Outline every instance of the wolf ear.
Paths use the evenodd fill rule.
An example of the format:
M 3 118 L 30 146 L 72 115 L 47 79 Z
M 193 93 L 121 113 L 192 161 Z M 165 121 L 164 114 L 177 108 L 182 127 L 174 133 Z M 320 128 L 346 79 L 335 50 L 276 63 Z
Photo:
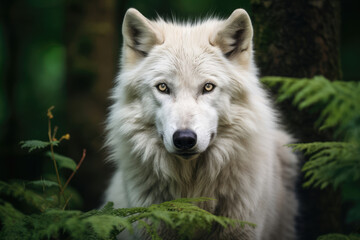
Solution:
M 154 45 L 162 43 L 162 38 L 160 34 L 156 30 L 150 20 L 143 16 L 140 12 L 133 8 L 127 10 L 124 18 L 122 27 L 122 31 L 124 42 L 124 48 L 128 48 L 137 54 L 132 57 L 145 57 Z
M 248 60 L 252 55 L 252 43 L 253 31 L 251 21 L 249 16 L 244 9 L 236 9 L 224 23 L 220 27 L 214 34 L 210 39 L 211 44 L 220 48 L 226 57 L 230 59 L 237 59 L 241 61 Z

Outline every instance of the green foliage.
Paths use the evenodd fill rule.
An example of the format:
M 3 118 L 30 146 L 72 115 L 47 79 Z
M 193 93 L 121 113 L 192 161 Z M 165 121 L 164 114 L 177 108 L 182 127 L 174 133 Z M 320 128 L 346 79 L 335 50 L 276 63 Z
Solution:
M 319 115 L 317 120 L 314 124 L 320 131 L 331 128 L 334 133 L 333 138 L 334 142 L 320 142 L 289 144 L 295 150 L 302 151 L 310 157 L 301 170 L 305 172 L 306 180 L 303 187 L 317 187 L 324 188 L 328 186 L 332 186 L 336 188 L 340 187 L 343 200 L 350 202 L 352 207 L 347 214 L 347 222 L 360 222 L 360 191 L 359 187 L 360 179 L 360 82 L 348 82 L 336 81 L 332 82 L 320 76 L 310 79 L 301 79 L 281 77 L 266 77 L 262 78 L 262 82 L 272 87 L 277 87 L 278 94 L 277 99 L 280 102 L 288 99 L 292 99 L 292 104 L 300 110 L 308 108 L 318 111 Z M 359 236 L 352 235 L 348 236 L 337 234 L 323 235 L 319 239 L 359 239 Z
M 24 203 L 28 206 L 39 211 L 43 211 L 45 210 L 54 204 L 54 202 L 52 201 L 47 200 L 42 196 L 38 193 L 31 189 L 27 189 L 26 184 L 19 182 L 5 183 L 7 182 L 0 181 L 0 196 L 5 196 L 10 197 Z
M 270 86 L 279 86 L 277 100 L 280 102 L 291 98 L 293 105 L 298 107 L 299 110 L 306 108 L 312 107 L 320 109 L 320 115 L 316 124 L 319 128 L 321 130 L 328 128 L 334 128 L 336 136 L 341 136 L 352 141 L 359 141 L 360 137 L 360 82 L 348 82 L 336 81 L 332 82 L 320 76 L 318 76 L 311 79 L 301 79 L 281 77 L 266 77 L 262 78 L 262 82 Z
M 250 223 L 214 215 L 194 205 L 198 202 L 213 200 L 208 198 L 180 199 L 144 207 L 115 209 L 111 202 L 99 210 L 94 210 L 87 212 L 67 209 L 72 206 L 77 193 L 67 186 L 87 155 L 85 149 L 81 159 L 77 165 L 72 159 L 54 152 L 54 147 L 59 145 L 62 140 L 71 138 L 69 134 L 65 134 L 58 141 L 55 137 L 58 128 L 51 129 L 51 120 L 53 116 L 51 107 L 48 111 L 48 133 L 49 141 L 30 140 L 21 142 L 22 148 L 28 148 L 29 152 L 38 149 L 51 148 L 44 154 L 53 161 L 57 181 L 52 181 L 51 178 L 32 181 L 14 181 L 9 183 L 0 181 L 0 239 L 110 239 L 116 239 L 116 235 L 125 230 L 134 233 L 134 225 L 140 231 L 144 231 L 153 239 L 162 239 L 157 230 L 161 227 L 170 228 L 177 233 L 180 239 L 190 239 L 196 231 L 210 231 L 214 224 L 218 224 L 224 227 L 239 225 L 240 226 L 249 225 L 255 228 L 255 225 Z M 73 171 L 64 184 L 58 170 L 64 168 L 69 169 Z
M 57 183 L 53 181 L 41 179 L 41 180 L 30 181 L 26 183 L 29 185 L 31 185 L 35 187 L 42 187 L 42 189 L 45 189 L 47 187 L 59 187 Z
M 69 169 L 73 171 L 75 171 L 77 165 L 74 160 L 68 157 L 55 153 L 54 152 L 54 157 L 60 169 L 65 168 Z M 52 158 L 52 154 L 51 151 L 47 151 L 45 155 L 49 157 L 50 159 Z
M 317 238 L 317 240 L 360 240 L 360 236 L 359 235 L 349 234 L 351 235 L 335 234 L 326 234 L 328 235 L 323 235 Z
M 31 152 L 34 150 L 38 149 L 42 149 L 47 147 L 50 146 L 50 142 L 46 142 L 38 140 L 25 140 L 27 141 L 22 141 L 20 142 L 21 146 L 21 148 L 28 148 L 28 151 Z M 57 146 L 59 142 L 58 141 L 54 141 L 51 143 L 55 146 Z
M 342 142 L 312 142 L 314 143 L 292 144 L 289 145 L 295 150 L 303 151 L 305 155 L 309 155 L 309 161 L 303 166 L 302 170 L 306 172 L 305 177 L 307 180 L 303 186 L 306 187 L 312 186 L 317 187 L 324 188 L 331 184 L 336 188 L 340 185 L 345 184 L 348 180 L 357 181 L 360 177 L 360 162 L 356 154 L 358 150 L 356 145 L 352 143 Z
M 229 226 L 233 226 L 238 224 L 242 226 L 247 225 L 254 226 L 253 224 L 214 215 L 194 205 L 193 202 L 205 201 L 210 200 L 205 198 L 189 199 L 180 199 L 153 205 L 146 207 L 114 209 L 112 203 L 108 203 L 103 209 L 85 212 L 70 210 L 65 210 L 49 207 L 54 199 L 50 201 L 29 190 L 24 198 L 19 188 L 9 192 L 15 197 L 15 193 L 21 196 L 22 200 L 34 206 L 41 211 L 27 215 L 18 210 L 11 204 L 5 201 L 1 201 L 0 208 L 0 219 L 3 224 L 3 228 L 1 229 L 0 236 L 6 239 L 38 239 L 59 238 L 64 235 L 70 237 L 70 239 L 115 239 L 116 235 L 126 229 L 134 233 L 132 223 L 139 222 L 138 227 L 143 228 L 155 239 L 161 239 L 157 232 L 158 227 L 162 224 L 175 230 L 184 238 L 190 238 L 195 231 L 204 230 L 210 230 L 215 222 L 225 227 Z M 0 181 L 1 186 L 5 186 L 8 188 L 0 188 L 1 195 L 9 194 L 8 189 L 14 186 Z

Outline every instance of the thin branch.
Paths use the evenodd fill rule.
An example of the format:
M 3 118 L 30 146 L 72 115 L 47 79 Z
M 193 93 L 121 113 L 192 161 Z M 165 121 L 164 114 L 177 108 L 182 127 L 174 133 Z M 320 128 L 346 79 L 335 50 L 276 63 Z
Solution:
M 63 195 L 63 193 L 73 177 L 77 171 L 80 167 L 86 156 L 86 149 L 83 149 L 83 153 L 81 158 L 79 162 L 76 167 L 76 168 L 69 177 L 66 182 L 62 189 L 61 195 L 62 193 Z
M 60 199 L 62 194 L 63 197 L 65 202 L 66 202 L 65 196 L 63 194 L 63 189 L 57 165 L 54 154 L 54 152 L 53 137 L 55 136 L 57 129 L 57 127 L 55 127 L 54 132 L 54 136 L 52 136 L 51 129 L 51 120 L 53 117 L 51 110 L 55 107 L 53 106 L 49 108 L 47 113 L 48 119 L 48 136 L 50 144 L 51 156 L 54 166 L 56 174 L 57 180 L 59 187 L 59 192 L 58 199 L 60 204 Z
M 70 195 L 68 199 L 66 201 L 64 207 L 63 205 L 63 209 L 64 211 L 69 202 L 72 197 L 72 195 Z
M 60 179 L 60 175 L 59 174 L 57 165 L 54 154 L 54 150 L 52 138 L 51 131 L 51 120 L 49 117 L 48 122 L 48 134 L 50 145 L 51 155 L 56 173 L 56 175 L 60 190 L 60 194 L 61 193 L 63 188 L 62 189 L 62 184 Z
M 55 141 L 55 138 L 58 128 L 56 125 L 54 128 L 54 131 L 52 136 L 52 140 Z

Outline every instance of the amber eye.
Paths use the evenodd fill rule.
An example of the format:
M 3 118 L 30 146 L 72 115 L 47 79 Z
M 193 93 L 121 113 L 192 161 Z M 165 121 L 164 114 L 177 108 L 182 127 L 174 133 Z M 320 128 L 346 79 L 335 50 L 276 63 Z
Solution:
M 213 90 L 215 87 L 215 85 L 211 83 L 207 83 L 204 85 L 203 92 L 204 93 L 208 93 L 212 91 L 213 91 Z
M 161 83 L 156 86 L 157 88 L 160 92 L 169 94 L 169 89 L 165 83 Z

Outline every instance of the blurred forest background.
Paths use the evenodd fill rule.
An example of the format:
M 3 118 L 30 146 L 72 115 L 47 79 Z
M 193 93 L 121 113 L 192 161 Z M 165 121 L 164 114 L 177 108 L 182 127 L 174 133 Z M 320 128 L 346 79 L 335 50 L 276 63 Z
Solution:
M 103 147 L 104 137 L 104 123 L 109 103 L 108 98 L 118 67 L 121 44 L 121 26 L 124 13 L 130 7 L 135 7 L 148 18 L 156 18 L 158 14 L 166 18 L 193 19 L 213 15 L 227 18 L 235 8 L 245 8 L 250 14 L 253 20 L 255 32 L 254 41 L 261 75 L 278 75 L 294 77 L 311 77 L 322 74 L 331 80 L 359 81 L 360 31 L 359 1 L 299 0 L 294 1 L 218 0 L 174 0 L 170 1 L 160 0 L 45 0 L 1 0 L 0 6 L 0 180 L 19 179 L 39 179 L 50 167 L 46 158 L 41 161 L 32 161 L 33 156 L 20 149 L 19 142 L 23 139 L 47 139 L 47 123 L 46 110 L 54 104 L 55 123 L 59 128 L 59 135 L 70 133 L 71 138 L 60 151 L 64 154 L 75 159 L 80 159 L 83 147 L 87 149 L 87 157 L 71 184 L 80 191 L 83 199 L 83 210 L 89 210 L 100 206 L 102 196 L 112 172 L 112 166 L 105 163 L 106 151 Z M 312 44 L 305 42 L 293 51 L 279 51 L 275 57 L 273 49 L 264 48 L 263 29 L 277 23 L 276 12 L 286 12 L 294 20 L 289 23 L 293 32 L 312 27 L 321 32 L 328 27 L 336 35 L 335 39 L 324 37 L 325 41 L 329 39 L 336 44 L 334 48 L 335 56 L 331 55 L 335 60 L 321 71 L 295 72 L 274 72 L 271 63 L 285 61 L 288 65 L 301 63 L 302 53 Z M 342 231 L 342 211 L 335 193 L 325 194 L 315 190 L 302 190 L 299 182 L 299 197 L 302 202 L 299 230 L 303 239 L 310 239 L 327 231 Z M 298 35 L 284 34 L 288 26 L 278 25 L 267 40 L 276 42 L 278 36 L 280 45 L 295 42 Z M 312 131 L 301 131 L 307 124 L 307 119 L 297 118 L 289 128 L 301 139 L 316 140 L 318 134 L 306 134 Z M 290 106 L 282 106 L 286 118 L 290 113 L 286 111 Z M 312 32 L 304 30 L 306 37 L 311 37 Z M 321 223 L 328 226 L 320 229 L 316 226 Z M 312 24 L 313 18 L 322 24 Z M 287 60 L 283 55 L 291 56 Z M 318 11 L 307 11 L 313 8 Z M 267 46 L 274 46 L 266 42 Z M 336 217 L 332 218 L 332 211 Z

